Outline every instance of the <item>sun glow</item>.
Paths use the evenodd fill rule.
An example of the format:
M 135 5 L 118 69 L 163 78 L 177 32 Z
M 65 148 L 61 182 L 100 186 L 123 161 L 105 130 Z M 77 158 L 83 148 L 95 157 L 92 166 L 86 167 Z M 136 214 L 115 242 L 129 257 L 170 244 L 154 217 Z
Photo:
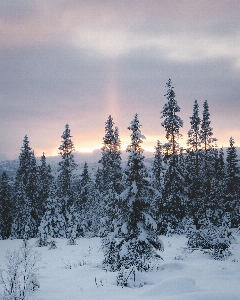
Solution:
M 79 147 L 80 148 L 76 148 L 74 149 L 78 152 L 85 153 L 92 153 L 95 149 L 96 148 Z

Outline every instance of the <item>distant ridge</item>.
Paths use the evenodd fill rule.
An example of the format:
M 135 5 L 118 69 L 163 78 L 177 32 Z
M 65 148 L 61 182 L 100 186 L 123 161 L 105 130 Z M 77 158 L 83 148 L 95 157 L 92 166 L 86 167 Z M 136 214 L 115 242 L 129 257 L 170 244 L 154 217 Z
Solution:
M 99 162 L 101 158 L 101 149 L 97 149 L 92 152 L 81 152 L 75 151 L 74 154 L 75 161 L 78 166 L 77 173 L 82 172 L 83 166 L 86 161 L 93 172 L 100 166 Z M 0 155 L 0 159 L 3 158 L 3 160 L 0 160 L 0 177 L 2 172 L 6 171 L 8 175 L 10 180 L 13 180 L 19 165 L 18 159 L 11 160 L 7 160 L 5 155 Z M 53 174 L 57 174 L 58 167 L 58 163 L 62 157 L 59 155 L 57 156 L 47 156 L 46 159 L 47 164 L 50 164 L 52 167 Z M 147 166 L 151 165 L 154 156 L 154 152 L 144 151 L 143 155 L 145 156 L 145 161 Z M 123 166 L 126 165 L 127 159 L 129 154 L 124 150 L 123 150 L 121 155 Z M 240 147 L 236 147 L 239 160 L 240 164 Z M 226 160 L 226 151 L 228 147 L 224 147 L 225 158 Z M 37 157 L 37 158 L 38 165 L 41 157 Z

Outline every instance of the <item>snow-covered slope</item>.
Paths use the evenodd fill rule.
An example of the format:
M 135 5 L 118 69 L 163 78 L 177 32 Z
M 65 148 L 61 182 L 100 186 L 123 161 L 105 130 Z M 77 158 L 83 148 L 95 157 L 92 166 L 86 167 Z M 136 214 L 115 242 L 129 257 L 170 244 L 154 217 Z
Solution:
M 142 283 L 144 287 L 126 287 L 122 288 L 116 285 L 116 273 L 107 272 L 101 269 L 101 263 L 103 256 L 101 248 L 100 238 L 94 238 L 91 239 L 83 238 L 77 240 L 77 245 L 73 246 L 67 245 L 67 239 L 56 239 L 57 243 L 57 249 L 50 250 L 46 247 L 34 249 L 41 253 L 42 257 L 40 264 L 41 268 L 38 277 L 40 285 L 40 289 L 34 293 L 35 299 L 48 300 L 89 300 L 93 299 L 104 300 L 131 300 L 154 300 L 158 299 L 165 300 L 240 300 L 240 287 L 239 283 L 240 273 L 240 244 L 232 244 L 231 249 L 232 255 L 225 261 L 219 261 L 213 260 L 206 254 L 201 251 L 196 251 L 192 252 L 186 249 L 186 238 L 183 236 L 177 236 L 169 237 L 161 236 L 166 248 L 162 254 L 163 260 L 158 268 L 151 272 L 145 273 L 138 273 L 136 276 L 136 284 Z M 0 269 L 4 268 L 5 261 L 4 256 L 7 249 L 12 250 L 17 249 L 21 246 L 22 240 L 4 240 L 0 242 Z M 34 243 L 36 239 L 31 239 L 30 244 Z M 240 241 L 240 236 L 236 236 L 237 240 Z M 4 287 L 0 285 L 1 293 Z

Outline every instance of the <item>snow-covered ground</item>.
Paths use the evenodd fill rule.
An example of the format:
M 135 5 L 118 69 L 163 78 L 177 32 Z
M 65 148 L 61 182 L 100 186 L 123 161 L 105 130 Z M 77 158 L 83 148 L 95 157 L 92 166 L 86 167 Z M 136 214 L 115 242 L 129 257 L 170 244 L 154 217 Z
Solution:
M 101 243 L 100 238 L 82 238 L 77 241 L 77 245 L 73 246 L 67 245 L 67 239 L 56 239 L 57 243 L 57 249 L 48 250 L 48 247 L 33 247 L 42 255 L 42 259 L 39 263 L 40 268 L 38 276 L 40 287 L 33 295 L 34 299 L 48 300 L 52 299 L 57 300 L 63 299 L 70 300 L 78 299 L 83 300 L 88 300 L 95 299 L 99 300 L 106 299 L 142 300 L 149 299 L 173 300 L 177 299 L 182 300 L 240 300 L 240 244 L 236 243 L 231 245 L 232 256 L 228 257 L 226 261 L 217 261 L 212 259 L 206 254 L 199 250 L 191 252 L 186 249 L 186 238 L 183 236 L 178 236 L 166 237 L 161 237 L 164 243 L 165 249 L 162 254 L 163 260 L 158 268 L 151 272 L 136 274 L 136 282 L 141 282 L 146 284 L 141 288 L 133 287 L 132 288 L 126 287 L 122 288 L 116 285 L 116 273 L 107 272 L 101 269 L 101 262 L 103 258 L 103 254 L 100 247 Z M 17 249 L 22 245 L 22 240 L 4 240 L 0 242 L 0 268 L 3 269 L 5 264 L 5 253 L 7 249 L 12 250 Z M 34 244 L 36 239 L 32 239 L 29 244 Z M 235 235 L 238 242 L 240 242 L 240 236 Z M 3 290 L 3 286 L 0 285 L 0 294 Z

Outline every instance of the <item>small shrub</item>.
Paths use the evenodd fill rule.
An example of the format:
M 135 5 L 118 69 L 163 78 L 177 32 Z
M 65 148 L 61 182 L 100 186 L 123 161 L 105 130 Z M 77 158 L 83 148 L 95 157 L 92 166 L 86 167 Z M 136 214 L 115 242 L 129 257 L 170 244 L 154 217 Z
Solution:
M 8 252 L 6 254 L 6 270 L 0 270 L 0 278 L 2 283 L 4 287 L 4 293 L 1 299 L 8 300 L 28 300 L 32 293 L 40 287 L 39 283 L 36 276 L 39 268 L 36 266 L 41 257 L 37 251 L 33 251 L 33 248 L 28 245 L 28 241 L 24 239 L 23 245 L 18 251 Z
M 48 248 L 49 250 L 53 249 L 57 249 L 56 241 L 52 239 L 48 241 Z
M 188 241 L 188 245 L 190 248 L 207 250 L 212 258 L 222 260 L 232 254 L 229 250 L 230 245 L 233 238 L 230 231 L 227 227 L 220 226 L 220 227 L 215 226 L 209 222 L 209 223 L 202 225 L 199 230 L 191 228 L 191 230 L 187 233 Z

